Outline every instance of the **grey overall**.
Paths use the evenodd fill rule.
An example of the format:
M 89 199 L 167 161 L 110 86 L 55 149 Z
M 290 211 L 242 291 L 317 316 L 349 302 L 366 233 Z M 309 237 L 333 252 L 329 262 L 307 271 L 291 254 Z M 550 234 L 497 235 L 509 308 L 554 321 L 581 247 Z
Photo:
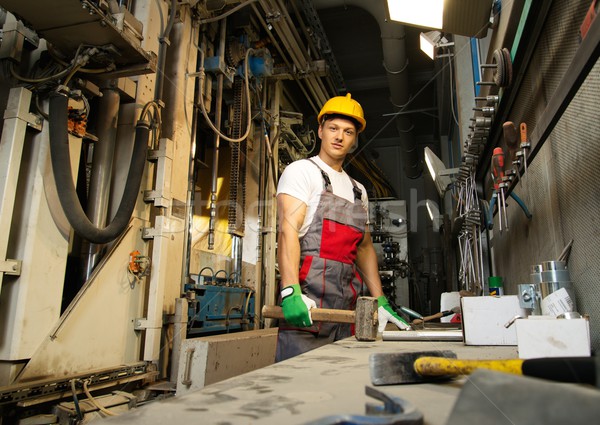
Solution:
M 301 251 L 299 281 L 303 293 L 315 301 L 319 308 L 354 310 L 357 298 L 363 289 L 363 282 L 354 264 L 356 258 L 358 246 L 363 239 L 366 227 L 367 215 L 361 200 L 362 193 L 354 180 L 350 178 L 354 189 L 354 203 L 333 194 L 329 175 L 310 159 L 309 161 L 318 167 L 323 177 L 324 187 L 315 215 L 306 233 L 300 240 Z M 350 336 L 354 333 L 353 324 L 315 323 L 310 327 L 304 328 L 293 327 L 281 319 L 279 326 L 276 361 L 281 361 L 324 345 Z

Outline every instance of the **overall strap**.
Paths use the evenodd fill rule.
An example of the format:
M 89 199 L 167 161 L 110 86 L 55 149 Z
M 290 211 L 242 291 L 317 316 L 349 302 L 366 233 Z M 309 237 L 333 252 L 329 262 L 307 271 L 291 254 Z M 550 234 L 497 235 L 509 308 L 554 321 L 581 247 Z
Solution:
M 329 191 L 327 192 L 332 192 L 332 187 L 330 179 L 327 173 L 315 162 L 312 159 L 308 158 L 307 160 L 316 166 L 320 171 L 324 181 L 324 190 Z
M 352 177 L 348 176 L 350 179 L 352 183 L 355 200 L 362 200 L 362 191 L 358 186 L 355 181 Z

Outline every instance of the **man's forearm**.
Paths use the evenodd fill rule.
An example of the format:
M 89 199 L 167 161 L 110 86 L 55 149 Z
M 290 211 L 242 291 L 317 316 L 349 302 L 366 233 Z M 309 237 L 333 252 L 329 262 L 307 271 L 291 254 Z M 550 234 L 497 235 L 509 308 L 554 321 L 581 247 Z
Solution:
M 364 239 L 358 249 L 356 264 L 369 290 L 370 296 L 377 297 L 383 295 L 377 260 L 377 256 L 370 237 L 370 234 L 367 233 Z
M 286 286 L 299 283 L 300 244 L 297 236 L 294 237 L 281 232 L 278 243 L 278 262 L 282 286 Z

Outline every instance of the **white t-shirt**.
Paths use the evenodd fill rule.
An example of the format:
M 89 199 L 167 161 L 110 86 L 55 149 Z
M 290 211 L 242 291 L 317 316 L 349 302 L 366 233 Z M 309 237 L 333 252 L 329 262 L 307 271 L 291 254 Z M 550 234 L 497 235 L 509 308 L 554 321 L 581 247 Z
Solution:
M 307 205 L 307 209 L 304 221 L 299 231 L 299 237 L 304 236 L 313 220 L 320 198 L 321 193 L 324 189 L 324 181 L 320 170 L 313 164 L 306 160 L 298 160 L 288 165 L 280 177 L 277 190 L 277 195 L 282 194 L 286 194 L 302 201 Z M 350 178 L 345 171 L 339 172 L 333 169 L 321 160 L 317 155 L 309 159 L 317 163 L 321 169 L 327 173 L 331 182 L 333 194 L 354 203 L 354 195 L 353 186 Z M 356 182 L 362 193 L 362 203 L 368 216 L 368 196 L 365 188 L 361 183 Z

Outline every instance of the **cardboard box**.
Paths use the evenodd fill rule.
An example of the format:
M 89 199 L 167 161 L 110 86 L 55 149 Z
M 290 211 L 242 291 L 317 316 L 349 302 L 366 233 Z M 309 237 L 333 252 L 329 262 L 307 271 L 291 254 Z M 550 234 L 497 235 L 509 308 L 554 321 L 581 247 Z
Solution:
M 525 311 L 519 306 L 519 297 L 512 295 L 506 296 L 492 296 L 462 297 L 461 302 L 464 339 L 466 345 L 517 345 L 517 336 L 515 326 L 505 327 L 506 324 L 517 315 L 525 318 Z
M 568 319 L 559 319 L 549 316 L 530 316 L 526 319 L 520 319 L 515 322 L 518 341 L 518 347 L 519 357 L 524 359 L 546 357 L 586 357 L 591 355 L 591 348 L 589 322 L 586 318 Z

